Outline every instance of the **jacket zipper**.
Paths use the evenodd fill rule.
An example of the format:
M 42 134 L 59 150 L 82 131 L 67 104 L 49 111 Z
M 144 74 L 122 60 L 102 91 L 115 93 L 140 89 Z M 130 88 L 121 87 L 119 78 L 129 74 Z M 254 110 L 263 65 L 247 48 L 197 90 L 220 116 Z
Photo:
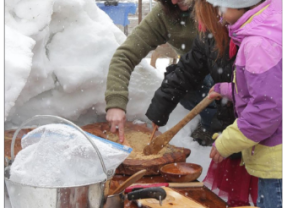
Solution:
M 234 108 L 233 111 L 236 119 L 237 117 L 238 119 L 237 111 L 236 113 L 236 108 L 235 93 L 235 88 L 234 90 L 235 86 L 235 83 L 232 82 L 232 92 L 233 104 Z M 235 65 L 233 62 L 233 72 L 231 74 L 232 77 L 231 78 L 232 81 L 234 79 Z

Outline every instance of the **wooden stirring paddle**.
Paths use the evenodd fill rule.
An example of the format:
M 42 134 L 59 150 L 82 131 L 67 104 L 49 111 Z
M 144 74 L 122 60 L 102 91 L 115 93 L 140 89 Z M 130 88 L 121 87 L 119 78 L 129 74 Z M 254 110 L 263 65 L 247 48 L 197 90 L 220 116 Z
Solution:
M 158 126 L 153 123 L 153 130 L 149 141 L 149 145 L 152 141 L 155 133 L 158 129 Z
M 214 99 L 210 99 L 206 96 L 203 100 L 192 109 L 182 120 L 169 130 L 158 136 L 153 139 L 150 144 L 145 147 L 143 152 L 144 152 L 145 155 L 156 154 L 170 142 L 170 141 L 178 132 L 180 130 L 192 119 L 208 106 L 208 105 L 214 101 Z
M 140 179 L 145 175 L 146 171 L 146 169 L 142 169 L 144 170 L 141 170 L 134 174 L 130 177 L 115 190 L 113 191 L 111 195 L 117 194 L 122 192 L 123 191 L 128 187 Z

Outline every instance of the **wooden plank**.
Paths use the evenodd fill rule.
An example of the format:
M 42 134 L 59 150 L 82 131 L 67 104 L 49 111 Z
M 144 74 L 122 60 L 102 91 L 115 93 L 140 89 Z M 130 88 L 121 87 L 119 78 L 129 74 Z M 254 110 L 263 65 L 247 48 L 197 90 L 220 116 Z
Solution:
M 167 195 L 166 199 L 162 201 L 162 206 L 160 205 L 158 200 L 154 199 L 144 199 L 138 200 L 138 204 L 139 203 L 144 206 L 150 208 L 163 208 L 161 207 L 168 208 L 206 208 L 206 207 L 198 203 L 193 200 L 186 197 L 167 187 L 163 187 L 165 190 L 167 194 Z
M 174 188 L 172 189 L 179 193 L 207 207 L 218 208 L 223 208 L 227 207 L 227 203 L 223 201 L 220 197 L 215 194 L 210 190 L 207 187 L 203 187 L 182 188 Z
M 172 190 L 176 191 L 184 196 L 189 198 L 206 207 L 215 208 L 223 208 L 228 207 L 226 202 L 224 201 L 218 196 L 209 189 L 207 187 L 203 186 L 204 187 L 199 187 L 177 188 L 172 188 Z M 167 182 L 163 177 L 159 176 L 145 176 L 136 183 L 139 183 L 143 184 L 158 183 L 163 183 Z M 126 180 L 127 180 L 129 176 L 117 175 L 115 175 L 111 181 L 111 184 L 110 189 L 113 190 Z M 126 200 L 125 199 L 125 204 L 124 208 L 143 208 L 143 206 L 138 206 L 137 202 Z

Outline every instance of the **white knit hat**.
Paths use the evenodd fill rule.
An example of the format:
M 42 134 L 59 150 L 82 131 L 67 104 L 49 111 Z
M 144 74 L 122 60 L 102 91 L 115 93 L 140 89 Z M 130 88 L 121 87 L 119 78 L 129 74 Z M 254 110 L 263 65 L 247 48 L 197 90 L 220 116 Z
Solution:
M 251 6 L 253 6 L 260 2 L 262 0 L 205 0 L 208 2 L 212 4 L 214 5 L 212 6 L 217 6 L 229 8 L 247 8 Z

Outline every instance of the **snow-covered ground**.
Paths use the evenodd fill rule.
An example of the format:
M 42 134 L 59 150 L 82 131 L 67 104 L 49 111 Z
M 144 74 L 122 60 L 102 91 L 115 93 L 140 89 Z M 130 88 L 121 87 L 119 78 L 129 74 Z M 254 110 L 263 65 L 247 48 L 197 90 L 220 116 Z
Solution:
M 47 114 L 60 116 L 70 120 L 80 125 L 101 121 L 104 119 L 105 109 L 104 93 L 106 88 L 106 79 L 110 60 L 115 50 L 126 38 L 124 34 L 103 11 L 98 8 L 93 0 L 47 0 L 43 1 L 33 0 L 18 0 L 14 1 L 5 1 L 5 115 L 5 129 L 10 129 L 19 126 L 22 122 L 35 115 Z M 144 59 L 136 68 L 132 75 L 129 88 L 130 100 L 127 109 L 127 120 L 133 120 L 137 119 L 148 122 L 145 114 L 155 90 L 160 86 L 165 68 L 168 64 L 168 59 L 159 59 L 157 63 L 157 70 L 150 66 L 148 59 Z M 199 180 L 203 180 L 210 162 L 209 155 L 210 147 L 203 147 L 192 141 L 191 134 L 200 118 L 196 117 L 181 130 L 170 142 L 174 145 L 191 149 L 191 154 L 186 161 L 203 165 L 203 172 Z M 178 105 L 172 114 L 167 125 L 158 129 L 163 132 L 169 129 L 184 117 L 188 112 L 182 106 Z M 7 202 L 4 207 L 9 207 Z

